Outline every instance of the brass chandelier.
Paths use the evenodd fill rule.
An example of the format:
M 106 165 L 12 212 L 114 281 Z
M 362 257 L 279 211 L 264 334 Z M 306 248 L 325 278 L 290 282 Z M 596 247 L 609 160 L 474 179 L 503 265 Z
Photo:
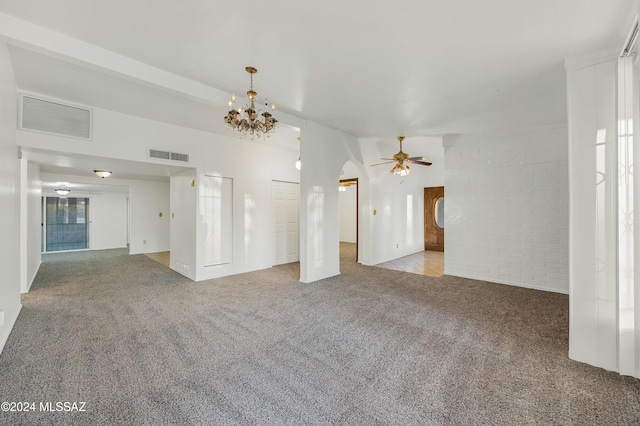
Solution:
M 236 97 L 233 93 L 227 106 L 232 107 L 224 118 L 225 123 L 233 130 L 237 132 L 242 136 L 247 135 L 252 138 L 256 135 L 269 137 L 277 126 L 278 120 L 274 118 L 270 112 L 265 111 L 260 114 L 256 109 L 254 101 L 258 93 L 253 90 L 253 75 L 258 72 L 256 68 L 248 66 L 244 69 L 250 74 L 251 81 L 250 88 L 246 95 L 250 101 L 250 106 L 247 108 L 234 108 Z M 275 110 L 275 104 L 272 102 L 271 111 Z

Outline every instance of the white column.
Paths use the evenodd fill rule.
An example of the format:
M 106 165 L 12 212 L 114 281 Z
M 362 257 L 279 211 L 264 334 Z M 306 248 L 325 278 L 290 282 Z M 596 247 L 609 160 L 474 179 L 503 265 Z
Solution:
M 638 352 L 636 346 L 637 337 L 635 316 L 634 239 L 634 215 L 633 136 L 634 97 L 633 80 L 633 57 L 618 58 L 618 220 L 618 355 L 619 373 L 627 375 L 638 376 Z
M 634 311 L 639 305 L 639 286 L 634 272 L 635 264 L 640 264 L 640 257 L 634 247 L 638 237 L 633 229 L 637 212 L 634 202 L 640 195 L 633 192 L 640 186 L 635 184 L 633 134 L 637 130 L 639 95 L 638 88 L 633 86 L 634 74 L 639 74 L 638 66 L 631 57 L 596 58 L 591 64 L 567 64 L 569 136 L 570 192 L 570 358 L 627 375 L 640 377 L 640 320 Z
M 616 200 L 617 182 L 616 73 L 616 56 L 599 58 L 588 64 L 581 63 L 577 66 L 567 63 L 570 196 L 570 329 L 569 358 L 614 371 L 618 371 L 617 282 L 617 222 L 618 213 Z

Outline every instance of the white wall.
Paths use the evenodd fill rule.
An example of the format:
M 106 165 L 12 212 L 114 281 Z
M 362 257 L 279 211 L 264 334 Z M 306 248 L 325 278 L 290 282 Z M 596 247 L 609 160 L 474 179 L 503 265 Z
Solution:
M 413 165 L 411 175 L 403 176 L 393 175 L 388 172 L 393 165 L 371 167 L 367 170 L 371 177 L 371 204 L 368 213 L 371 218 L 370 264 L 377 264 L 425 250 L 424 249 L 424 187 L 444 186 L 444 158 L 441 138 L 425 138 L 421 152 L 410 152 L 411 155 L 428 155 L 433 164 L 429 166 Z M 397 152 L 392 148 L 379 145 L 376 151 L 369 154 L 369 163 L 380 163 L 379 157 L 390 157 L 389 152 Z M 445 226 L 445 236 L 448 231 Z M 375 208 L 376 214 L 372 214 Z
M 91 245 L 91 250 L 97 250 L 119 248 L 124 248 L 127 244 L 127 193 L 113 193 L 105 192 L 103 193 L 90 195 Z
M 171 177 L 170 188 L 170 208 L 171 212 L 170 227 L 170 267 L 176 271 L 194 280 L 196 279 L 195 271 L 196 259 L 196 224 L 194 220 L 196 216 L 196 194 L 197 190 L 195 186 L 196 171 L 192 170 Z
M 36 275 L 41 263 L 41 250 L 42 208 L 41 197 L 42 193 L 41 186 L 39 165 L 22 158 L 20 162 L 21 166 L 21 213 L 20 217 L 21 223 L 21 293 L 28 292 Z
M 2 351 L 21 308 L 20 297 L 20 226 L 16 225 L 20 223 L 20 167 L 17 155 L 16 134 L 16 112 L 17 98 L 16 85 L 6 44 L 0 42 L 0 206 L 0 233 L 2 240 L 0 247 L 0 270 L 2 274 L 0 281 L 0 352 Z
M 301 157 L 302 165 L 300 176 L 300 234 L 300 265 L 302 282 L 311 282 L 339 274 L 339 214 L 338 201 L 339 197 L 338 184 L 344 163 L 350 160 L 361 170 L 360 200 L 369 200 L 369 180 L 364 169 L 360 143 L 356 138 L 333 129 L 311 122 L 307 122 L 301 133 Z M 360 206 L 360 218 L 361 230 L 360 247 L 369 247 L 368 235 L 370 218 L 367 214 L 370 204 L 364 201 Z M 367 265 L 370 253 L 362 250 L 359 254 L 359 259 Z
M 130 254 L 161 252 L 170 250 L 170 194 L 169 190 L 170 186 L 168 182 L 138 181 L 131 181 L 130 192 L 131 223 L 130 240 Z
M 102 180 L 91 177 L 49 173 L 41 173 L 41 178 L 48 182 L 66 182 L 72 189 L 71 197 L 90 197 L 91 245 L 92 250 L 123 248 L 127 246 L 127 221 L 130 220 L 131 255 L 169 250 L 169 182 L 148 181 L 118 178 L 113 175 L 106 179 Z M 92 186 L 101 186 L 105 189 L 88 191 L 81 189 L 84 184 Z M 47 196 L 58 196 L 52 190 L 42 192 Z M 127 196 L 131 199 L 130 212 L 127 211 Z M 163 212 L 163 217 L 159 218 L 159 212 Z M 77 184 L 79 189 L 73 188 Z
M 563 293 L 569 292 L 568 253 L 568 183 L 567 128 L 561 127 L 541 131 L 494 138 L 445 137 L 445 274 Z
M 148 149 L 152 148 L 190 154 L 190 163 L 170 163 L 196 169 L 195 183 L 196 197 L 188 200 L 197 202 L 200 175 L 216 175 L 233 178 L 234 182 L 233 207 L 233 260 L 231 264 L 205 268 L 201 251 L 195 251 L 195 261 L 188 255 L 179 260 L 192 263 L 183 265 L 197 281 L 271 267 L 273 252 L 264 248 L 273 246 L 273 225 L 270 214 L 263 214 L 271 211 L 271 180 L 299 182 L 299 173 L 294 165 L 298 155 L 296 151 L 269 146 L 259 140 L 253 141 L 239 139 L 145 119 L 94 107 L 94 132 L 92 142 L 25 131 L 18 131 L 18 141 L 24 147 L 163 164 L 168 162 L 148 159 Z M 130 253 L 139 253 L 169 250 L 169 219 L 170 215 L 169 184 L 163 184 L 163 189 L 154 183 L 135 185 L 131 183 L 131 218 Z M 203 247 L 206 224 L 198 221 L 195 215 L 197 204 L 193 209 L 196 247 Z M 194 251 L 194 247 L 176 247 L 177 252 L 190 253 Z M 163 211 L 163 219 L 158 216 L 159 211 Z M 290 143 L 296 147 L 298 142 L 294 140 Z
M 356 202 L 357 185 L 353 185 L 345 187 L 345 191 L 339 193 L 339 219 L 340 229 L 339 238 L 340 242 L 356 243 L 356 219 L 357 217 Z
M 205 133 L 207 140 L 193 147 L 201 162 L 196 179 L 197 197 L 196 213 L 201 211 L 200 195 L 205 189 L 202 178 L 204 175 L 225 177 L 233 179 L 233 203 L 232 244 L 233 250 L 232 263 L 206 267 L 205 251 L 198 249 L 196 255 L 197 272 L 196 277 L 197 281 L 272 267 L 275 243 L 274 221 L 271 213 L 272 209 L 271 186 L 273 180 L 293 182 L 299 182 L 299 171 L 294 167 L 298 157 L 295 151 L 269 146 L 259 141 L 250 141 Z M 198 248 L 205 247 L 208 222 L 196 214 L 196 239 Z

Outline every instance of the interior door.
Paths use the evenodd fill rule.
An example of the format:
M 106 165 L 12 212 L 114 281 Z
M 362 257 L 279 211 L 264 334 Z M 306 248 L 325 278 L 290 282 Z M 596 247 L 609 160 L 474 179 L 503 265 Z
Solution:
M 424 246 L 425 250 L 438 251 L 444 251 L 444 186 L 432 187 L 424 188 Z
M 274 239 L 275 241 L 273 265 L 295 262 L 299 260 L 299 185 L 296 183 L 277 181 L 272 181 L 272 200 L 274 224 Z

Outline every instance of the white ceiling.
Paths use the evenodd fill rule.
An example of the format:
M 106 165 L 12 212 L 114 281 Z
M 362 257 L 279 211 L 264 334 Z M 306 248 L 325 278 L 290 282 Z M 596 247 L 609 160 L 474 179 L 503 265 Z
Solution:
M 406 134 L 408 143 L 422 136 L 456 133 L 479 133 L 561 123 L 566 121 L 566 94 L 563 60 L 607 49 L 620 49 L 638 9 L 638 0 L 470 0 L 324 1 L 274 0 L 266 3 L 199 0 L 118 0 L 100 1 L 78 0 L 0 0 L 0 12 L 90 44 L 85 51 L 101 48 L 176 75 L 225 94 L 247 92 L 249 79 L 244 66 L 255 66 L 259 71 L 254 80 L 259 96 L 275 101 L 281 114 L 312 120 L 361 137 L 396 144 L 395 135 Z M 209 102 L 135 78 L 131 78 L 59 53 L 8 40 L 19 89 L 208 131 L 223 132 L 222 120 L 226 107 L 220 99 Z M 293 145 L 297 129 L 280 128 Z
M 65 153 L 53 152 L 44 150 L 21 148 L 22 157 L 40 165 L 42 184 L 44 190 L 52 190 L 61 184 L 69 186 L 73 192 L 82 191 L 86 193 L 99 191 L 116 192 L 129 192 L 129 180 L 145 180 L 163 182 L 169 182 L 170 176 L 189 170 L 191 168 L 167 164 L 151 163 Z M 107 170 L 112 172 L 111 176 L 103 179 L 96 176 L 93 170 Z

